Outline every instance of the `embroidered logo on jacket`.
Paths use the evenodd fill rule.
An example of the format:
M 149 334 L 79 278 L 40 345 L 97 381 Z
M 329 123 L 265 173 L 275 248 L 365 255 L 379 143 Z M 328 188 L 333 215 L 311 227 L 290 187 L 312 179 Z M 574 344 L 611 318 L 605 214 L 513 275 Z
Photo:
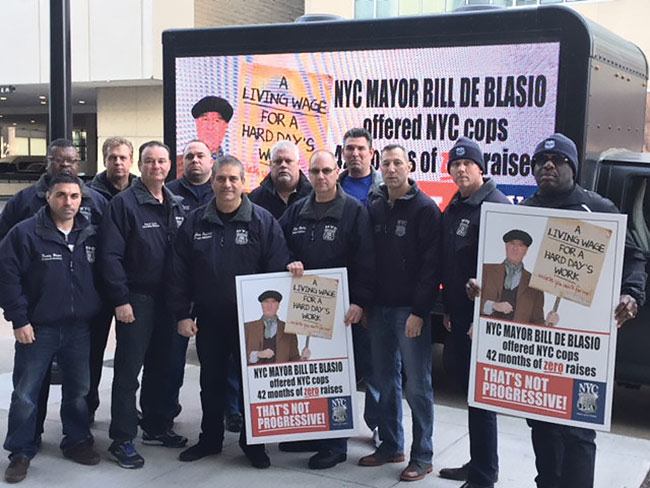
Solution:
M 407 220 L 397 220 L 397 221 L 395 229 L 395 235 L 399 237 L 402 237 L 406 235 Z
M 91 208 L 86 206 L 80 206 L 79 209 L 79 213 L 80 213 L 89 221 L 91 220 L 92 212 Z
M 292 235 L 304 234 L 306 231 L 306 226 L 298 225 L 299 226 L 294 226 L 292 230 Z
M 336 235 L 337 227 L 333 225 L 325 225 L 323 233 L 323 240 L 326 241 L 334 241 Z
M 240 245 L 244 245 L 248 243 L 248 230 L 246 229 L 237 229 L 236 231 L 235 240 L 235 244 Z
M 95 262 L 95 248 L 96 247 L 87 245 L 85 247 L 87 260 L 90 264 Z
M 195 232 L 193 236 L 193 240 L 197 241 L 199 240 L 203 240 L 212 239 L 213 235 L 213 232 Z
M 184 216 L 176 215 L 178 216 L 175 216 L 176 223 L 177 227 L 180 227 L 182 224 L 184 220 Z
M 468 232 L 470 221 L 467 219 L 461 219 L 461 221 L 460 221 L 457 229 L 456 234 L 457 235 L 461 237 L 466 237 Z
M 160 228 L 160 225 L 156 222 L 144 222 L 142 225 L 142 229 L 147 229 Z
M 41 260 L 42 262 L 53 261 L 62 261 L 64 257 L 60 254 L 56 253 L 42 253 L 41 256 Z

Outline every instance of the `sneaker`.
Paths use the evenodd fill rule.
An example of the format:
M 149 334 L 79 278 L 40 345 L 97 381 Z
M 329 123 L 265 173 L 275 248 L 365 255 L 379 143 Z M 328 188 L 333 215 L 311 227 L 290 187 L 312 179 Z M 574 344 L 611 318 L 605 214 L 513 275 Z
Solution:
M 184 447 L 189 439 L 185 437 L 177 434 L 171 429 L 163 433 L 154 435 L 143 431 L 142 438 L 143 445 L 154 445 L 172 448 L 177 448 Z
M 136 450 L 132 441 L 126 441 L 122 442 L 114 441 L 108 449 L 109 452 L 117 462 L 119 466 L 128 469 L 135 469 L 142 468 L 144 464 L 144 458 L 142 458 Z
M 100 455 L 92 448 L 92 443 L 87 440 L 76 444 L 71 447 L 64 450 L 63 452 L 63 456 L 83 465 L 97 465 L 100 461 Z
M 200 459 L 207 456 L 214 455 L 221 453 L 222 449 L 221 447 L 212 447 L 202 443 L 199 441 L 198 443 L 181 452 L 179 456 L 179 460 L 183 462 L 192 462 Z
M 241 414 L 231 414 L 233 415 L 228 415 L 226 419 L 225 426 L 228 431 L 237 433 L 241 431 L 243 424 L 243 418 Z
M 10 463 L 5 472 L 5 481 L 9 483 L 16 483 L 20 482 L 25 479 L 30 463 L 30 459 L 25 456 L 17 455 L 19 456 L 14 456 L 10 459 Z

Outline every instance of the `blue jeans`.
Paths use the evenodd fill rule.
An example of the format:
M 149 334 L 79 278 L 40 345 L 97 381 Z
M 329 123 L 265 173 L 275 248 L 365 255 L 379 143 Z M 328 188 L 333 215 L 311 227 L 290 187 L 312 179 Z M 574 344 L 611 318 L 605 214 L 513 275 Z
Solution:
M 368 427 L 373 431 L 379 424 L 379 388 L 375 385 L 372 370 L 371 340 L 369 330 L 359 324 L 352 324 L 352 331 L 356 373 L 358 377 L 363 377 L 366 389 L 365 394 L 364 415 L 364 419 Z
M 404 452 L 404 435 L 400 410 L 402 382 L 400 361 L 407 379 L 404 394 L 412 412 L 413 426 L 413 441 L 410 454 L 410 460 L 431 464 L 433 452 L 433 393 L 431 373 L 432 359 L 430 316 L 425 317 L 420 336 L 408 339 L 405 334 L 405 325 L 410 313 L 410 307 L 383 307 L 379 306 L 372 309 L 370 315 L 370 326 L 375 383 L 379 386 L 380 394 L 379 406 L 380 410 L 379 432 L 382 443 L 378 450 L 389 456 Z
M 88 366 L 90 346 L 90 334 L 88 324 L 34 326 L 36 341 L 30 344 L 15 343 L 13 379 L 14 390 L 12 394 L 8 420 L 8 431 L 3 447 L 10 452 L 10 458 L 18 456 L 34 457 L 38 450 L 35 440 L 37 413 L 37 403 L 43 379 L 55 354 L 62 374 L 62 400 L 60 413 L 63 427 L 63 438 L 59 446 L 64 450 L 90 437 L 89 424 L 89 416 L 85 398 L 89 389 L 90 379 Z

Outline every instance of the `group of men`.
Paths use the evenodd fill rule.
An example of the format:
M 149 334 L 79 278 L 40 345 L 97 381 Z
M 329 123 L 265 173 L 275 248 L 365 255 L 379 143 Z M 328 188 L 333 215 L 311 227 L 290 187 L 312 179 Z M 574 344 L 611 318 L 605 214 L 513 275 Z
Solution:
M 139 179 L 130 174 L 134 148 L 127 139 L 111 138 L 102 146 L 107 170 L 96 176 L 89 188 L 77 177 L 79 158 L 71 141 L 54 140 L 48 149 L 47 174 L 10 200 L 0 218 L 0 303 L 17 339 L 6 449 L 11 453 L 5 479 L 10 482 L 22 481 L 39 447 L 48 392 L 50 363 L 55 355 L 62 374 L 63 455 L 88 466 L 100 461 L 89 429 L 97 404 L 103 354 L 113 315 L 116 320 L 116 344 L 111 402 L 110 454 L 123 468 L 139 468 L 145 464 L 134 443 L 140 425 L 143 443 L 173 448 L 184 447 L 189 440 L 173 431 L 174 418 L 181 412 L 179 398 L 188 339 L 194 336 L 200 364 L 201 432 L 197 443 L 179 453 L 179 460 L 189 462 L 222 452 L 225 418 L 237 417 L 241 448 L 254 467 L 262 469 L 272 464 L 263 444 L 247 445 L 241 406 L 241 378 L 235 276 L 286 270 L 299 277 L 308 269 L 347 267 L 351 300 L 343 322 L 352 329 L 357 370 L 364 379 L 366 394 L 364 419 L 377 438 L 377 450 L 359 459 L 359 465 L 369 467 L 406 461 L 402 420 L 402 391 L 412 411 L 413 437 L 408 463 L 398 476 L 405 481 L 420 480 L 433 470 L 433 393 L 431 373 L 431 312 L 442 282 L 446 324 L 456 347 L 461 383 L 467 389 L 473 303 L 482 291 L 475 280 L 480 206 L 486 201 L 510 204 L 487 174 L 482 151 L 475 142 L 461 137 L 450 151 L 448 169 L 459 190 L 444 213 L 409 177 L 412 165 L 403 146 L 392 144 L 380 150 L 376 171 L 371 135 L 359 127 L 345 133 L 341 152 L 347 170 L 340 173 L 335 155 L 325 149 L 312 152 L 307 177 L 300 171 L 298 147 L 286 140 L 273 146 L 268 176 L 249 196 L 244 192 L 245 174 L 242 163 L 230 154 L 213 157 L 211 145 L 195 139 L 183 151 L 183 177 L 165 185 L 172 163 L 168 146 L 153 140 L 139 147 Z M 539 488 L 592 486 L 595 447 L 593 431 L 531 421 Z M 539 190 L 525 205 L 616 212 L 612 203 L 574 184 L 579 160 L 573 142 L 556 133 L 537 146 L 532 166 Z M 440 476 L 465 482 L 463 488 L 493 487 L 498 477 L 496 414 L 469 407 L 470 461 L 459 468 L 440 469 Z M 262 319 L 245 325 L 252 331 L 246 359 L 248 363 L 269 360 L 276 354 L 307 361 L 310 351 L 288 341 L 276 313 L 281 297 L 275 290 L 261 293 Z M 634 316 L 644 299 L 645 279 L 642 254 L 628 239 L 621 302 L 615 313 L 619 324 Z M 347 460 L 347 438 L 280 443 L 280 450 L 292 452 L 315 451 L 308 463 L 310 469 L 327 469 Z M 515 296 L 522 283 L 521 263 L 514 263 L 497 286 L 499 296 Z M 507 246 L 529 247 L 528 239 L 518 231 L 503 239 Z M 510 313 L 504 299 L 487 299 L 492 308 Z M 141 369 L 140 416 L 135 404 Z

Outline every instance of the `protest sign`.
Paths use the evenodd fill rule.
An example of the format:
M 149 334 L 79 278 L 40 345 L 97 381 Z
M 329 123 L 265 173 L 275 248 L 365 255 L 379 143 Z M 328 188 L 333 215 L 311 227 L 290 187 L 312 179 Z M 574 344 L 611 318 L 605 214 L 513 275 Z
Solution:
M 292 280 L 287 324 L 284 330 L 296 334 L 332 339 L 335 320 L 338 280 L 315 276 L 304 276 Z
M 605 214 L 492 204 L 484 204 L 482 208 L 477 275 L 482 287 L 480 300 L 476 300 L 472 347 L 472 362 L 468 400 L 471 406 L 524 417 L 601 430 L 609 430 L 610 424 L 617 328 L 613 313 L 619 301 L 627 216 L 616 214 Z M 566 298 L 556 310 L 554 306 L 559 295 Z
M 236 277 L 242 375 L 247 442 L 251 444 L 308 439 L 318 439 L 354 436 L 357 431 L 356 385 L 351 330 L 342 322 L 349 304 L 346 268 L 331 269 L 306 271 L 303 278 L 294 280 L 289 273 L 275 273 L 241 276 Z M 323 307 L 311 318 L 321 317 L 322 321 L 303 320 L 291 321 L 292 305 L 306 303 L 303 299 L 308 296 L 318 301 L 322 293 Z

